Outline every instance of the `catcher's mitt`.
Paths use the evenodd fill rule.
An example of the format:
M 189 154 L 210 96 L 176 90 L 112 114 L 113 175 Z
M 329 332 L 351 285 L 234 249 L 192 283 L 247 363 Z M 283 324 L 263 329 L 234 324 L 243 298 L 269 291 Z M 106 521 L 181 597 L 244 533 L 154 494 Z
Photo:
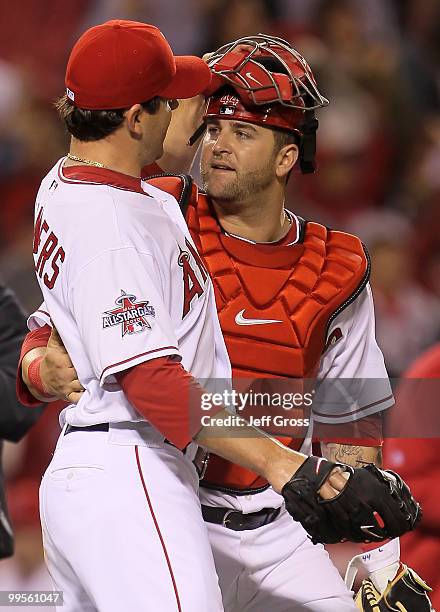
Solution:
M 400 476 L 393 472 L 380 470 L 371 464 L 361 468 L 353 468 L 347 465 L 331 462 L 312 456 L 305 461 L 282 490 L 286 508 L 293 518 L 302 524 L 314 543 L 335 543 L 344 541 L 363 542 L 379 542 L 389 538 L 397 537 L 415 528 L 421 517 L 421 507 L 413 498 L 409 489 Z M 335 466 L 350 474 L 345 487 L 337 496 L 329 500 L 325 500 L 320 497 L 318 491 Z
M 427 593 L 432 590 L 412 569 L 402 564 L 400 570 L 394 579 L 389 582 L 387 587 L 382 595 L 377 591 L 370 579 L 366 579 L 363 581 L 355 599 L 356 606 L 363 612 L 381 612 L 402 610 L 408 612 L 435 612 L 433 609 Z

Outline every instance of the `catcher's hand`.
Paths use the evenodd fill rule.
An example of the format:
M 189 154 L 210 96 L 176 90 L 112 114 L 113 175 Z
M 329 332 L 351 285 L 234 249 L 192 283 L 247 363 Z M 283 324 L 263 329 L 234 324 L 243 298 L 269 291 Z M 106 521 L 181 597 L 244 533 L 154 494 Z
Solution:
M 414 500 L 408 487 L 400 477 L 393 472 L 380 470 L 373 465 L 357 468 L 331 462 L 312 456 L 305 461 L 281 491 L 285 501 L 286 508 L 293 518 L 303 525 L 314 543 L 335 543 L 344 541 L 363 542 L 378 542 L 399 536 L 415 528 L 421 517 L 421 506 Z M 336 466 L 348 474 L 347 484 L 333 499 L 322 499 L 318 492 Z
M 435 612 L 428 597 L 427 593 L 432 590 L 413 570 L 402 564 L 399 571 L 394 579 L 389 582 L 383 594 L 379 593 L 369 578 L 363 581 L 355 599 L 355 603 L 359 610 L 366 612 L 400 611 L 411 612 Z

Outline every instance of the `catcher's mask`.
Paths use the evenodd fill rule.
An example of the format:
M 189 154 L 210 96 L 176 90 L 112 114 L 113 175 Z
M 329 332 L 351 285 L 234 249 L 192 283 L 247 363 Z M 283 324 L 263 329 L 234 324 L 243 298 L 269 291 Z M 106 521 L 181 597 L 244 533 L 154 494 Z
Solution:
M 310 67 L 302 56 L 287 42 L 279 38 L 260 34 L 239 39 L 220 48 L 211 56 L 208 63 L 212 73 L 212 81 L 209 90 L 205 93 L 210 96 L 204 118 L 232 119 L 244 121 L 268 127 L 290 131 L 298 135 L 300 153 L 299 157 L 301 172 L 308 173 L 315 171 L 316 132 L 318 124 L 314 110 L 328 105 L 328 100 L 320 94 Z

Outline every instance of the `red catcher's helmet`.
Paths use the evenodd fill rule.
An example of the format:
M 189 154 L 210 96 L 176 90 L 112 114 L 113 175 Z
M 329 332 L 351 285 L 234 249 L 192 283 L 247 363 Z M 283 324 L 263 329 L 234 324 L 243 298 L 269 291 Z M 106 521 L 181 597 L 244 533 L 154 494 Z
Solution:
M 300 166 L 303 173 L 313 172 L 315 168 L 316 132 L 318 125 L 314 111 L 329 104 L 328 100 L 319 93 L 312 71 L 303 57 L 287 42 L 279 38 L 258 34 L 257 36 L 245 37 L 223 46 L 214 53 L 208 61 L 212 74 L 211 86 L 205 94 L 210 97 L 204 118 L 236 119 L 269 127 L 290 131 L 297 134 L 300 140 Z

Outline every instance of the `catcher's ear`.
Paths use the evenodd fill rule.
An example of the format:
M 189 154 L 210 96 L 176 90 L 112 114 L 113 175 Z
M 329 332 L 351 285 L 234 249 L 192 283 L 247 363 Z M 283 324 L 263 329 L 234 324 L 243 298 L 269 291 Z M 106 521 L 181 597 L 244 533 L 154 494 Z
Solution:
M 296 144 L 287 144 L 280 149 L 276 157 L 276 173 L 277 177 L 281 179 L 286 177 L 290 173 L 298 158 L 299 154 L 299 150 Z

